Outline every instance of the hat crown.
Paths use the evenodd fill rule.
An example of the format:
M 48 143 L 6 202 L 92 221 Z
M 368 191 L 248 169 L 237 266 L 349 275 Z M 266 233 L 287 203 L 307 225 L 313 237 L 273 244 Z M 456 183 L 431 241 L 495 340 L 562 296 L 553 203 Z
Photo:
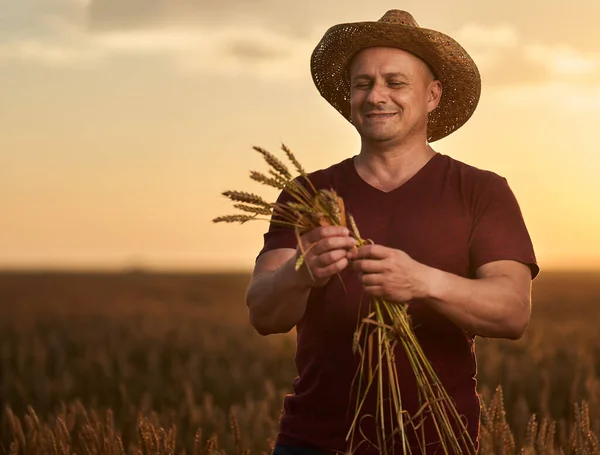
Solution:
M 379 21 L 380 22 L 417 27 L 419 27 L 419 25 L 411 14 L 405 11 L 401 10 L 388 10 L 384 15 Z
M 311 72 L 313 80 L 322 96 L 343 116 L 352 124 L 351 107 L 352 92 L 348 70 L 348 66 L 357 52 L 370 47 L 395 47 L 411 53 L 429 65 L 433 73 L 443 85 L 444 91 L 437 107 L 428 115 L 427 128 L 427 141 L 432 142 L 447 136 L 462 126 L 473 114 L 478 104 L 481 92 L 481 80 L 478 68 L 473 60 L 462 46 L 449 36 L 435 30 L 420 27 L 411 14 L 400 9 L 390 9 L 380 19 L 338 24 L 329 28 L 311 54 Z

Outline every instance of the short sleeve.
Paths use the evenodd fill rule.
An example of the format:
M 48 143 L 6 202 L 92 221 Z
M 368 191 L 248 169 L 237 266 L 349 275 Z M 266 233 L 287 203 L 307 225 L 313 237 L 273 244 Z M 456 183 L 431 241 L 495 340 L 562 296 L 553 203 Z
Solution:
M 276 215 L 273 215 L 269 224 L 268 231 L 263 236 L 264 239 L 262 248 L 255 259 L 257 259 L 263 254 L 268 251 L 283 248 L 297 249 L 297 241 L 293 227 L 281 225 L 273 220 L 277 220 Z M 279 195 L 276 201 L 279 204 L 283 204 L 287 202 L 291 202 L 293 199 L 287 192 L 282 190 Z
M 529 266 L 533 280 L 538 275 L 539 270 L 531 238 L 528 231 L 518 202 L 506 179 L 499 176 L 493 176 L 487 183 L 476 199 L 474 210 L 473 226 L 470 241 L 470 255 L 471 269 L 473 273 L 481 266 L 487 263 L 500 260 L 514 260 Z

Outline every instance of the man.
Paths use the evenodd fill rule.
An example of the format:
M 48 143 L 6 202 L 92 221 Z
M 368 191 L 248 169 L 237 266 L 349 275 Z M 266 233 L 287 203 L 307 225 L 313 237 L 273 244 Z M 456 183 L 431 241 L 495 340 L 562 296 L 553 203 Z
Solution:
M 346 228 L 321 227 L 302 236 L 303 245 L 315 244 L 306 256 L 304 268 L 295 272 L 294 265 L 300 253 L 293 231 L 272 225 L 265 235 L 265 245 L 258 257 L 247 297 L 251 323 L 263 335 L 297 330 L 297 377 L 293 382 L 294 393 L 286 396 L 275 451 L 275 455 L 333 453 L 348 450 L 346 437 L 353 411 L 352 382 L 359 362 L 351 347 L 358 314 L 367 303 L 362 295 L 383 297 L 390 302 L 408 302 L 415 335 L 466 423 L 470 435 L 477 446 L 480 404 L 476 389 L 475 336 L 520 339 L 529 321 L 531 281 L 539 272 L 531 241 L 517 202 L 505 179 L 491 172 L 477 169 L 434 151 L 429 144 L 455 131 L 472 116 L 480 96 L 480 78 L 475 64 L 460 45 L 442 33 L 419 27 L 410 14 L 392 9 L 376 22 L 341 24 L 328 30 L 312 55 L 311 68 L 315 83 L 323 97 L 354 125 L 361 138 L 360 154 L 308 175 L 317 188 L 333 188 L 344 200 L 347 211 L 353 215 L 363 237 L 375 243 L 356 250 Z M 397 359 L 404 409 L 412 416 L 418 411 L 416 389 L 406 360 L 399 352 Z M 373 441 L 374 421 L 365 417 L 360 433 L 365 439 L 351 450 L 366 454 L 383 452 Z M 427 453 L 442 453 L 431 427 L 427 429 Z M 412 453 L 420 453 L 413 434 Z M 279 201 L 289 198 L 282 192 Z

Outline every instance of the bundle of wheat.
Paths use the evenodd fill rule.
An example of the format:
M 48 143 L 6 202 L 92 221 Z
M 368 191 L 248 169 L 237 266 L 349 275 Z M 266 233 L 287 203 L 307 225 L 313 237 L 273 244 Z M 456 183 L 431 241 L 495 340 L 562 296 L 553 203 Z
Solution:
M 377 406 L 375 421 L 377 429 L 378 448 L 382 454 L 394 453 L 394 440 L 400 438 L 401 453 L 410 454 L 412 450 L 408 442 L 407 428 L 420 435 L 418 443 L 421 449 L 421 453 L 425 453 L 425 427 L 422 423 L 427 416 L 431 419 L 444 454 L 475 453 L 474 444 L 450 397 L 447 393 L 421 347 L 412 329 L 407 305 L 374 297 L 371 302 L 368 316 L 357 321 L 353 349 L 360 359 L 357 375 L 357 403 L 353 420 L 346 437 L 352 448 L 358 430 L 358 426 L 367 394 L 375 387 Z M 293 199 L 288 203 L 269 203 L 256 194 L 239 191 L 227 191 L 222 194 L 235 202 L 234 207 L 246 213 L 216 217 L 213 222 L 234 222 L 243 223 L 253 220 L 263 220 L 294 229 L 301 253 L 296 264 L 296 271 L 304 265 L 304 249 L 300 238 L 302 234 L 320 226 L 332 225 L 348 227 L 357 248 L 373 242 L 361 238 L 358 228 L 351 214 L 346 212 L 343 199 L 330 189 L 316 189 L 297 159 L 286 145 L 281 145 L 283 150 L 305 184 L 293 176 L 284 163 L 263 148 L 254 147 L 264 158 L 269 166 L 268 175 L 251 170 L 250 179 L 288 193 Z M 417 413 L 410 415 L 403 409 L 394 352 L 399 343 L 404 349 L 416 379 L 420 407 Z M 386 421 L 391 423 L 391 428 L 386 427 Z

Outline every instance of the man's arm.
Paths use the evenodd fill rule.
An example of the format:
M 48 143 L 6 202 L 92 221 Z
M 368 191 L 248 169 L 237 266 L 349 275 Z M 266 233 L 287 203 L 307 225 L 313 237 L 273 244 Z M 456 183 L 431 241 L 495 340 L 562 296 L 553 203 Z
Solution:
M 296 253 L 295 249 L 277 249 L 264 253 L 257 261 L 252 280 L 247 291 L 246 300 L 249 310 L 250 322 L 261 335 L 266 335 L 274 333 L 285 333 L 292 329 L 303 316 L 311 287 L 300 282 L 299 275 L 294 269 Z
M 468 333 L 484 337 L 494 338 L 519 339 L 523 335 L 531 317 L 531 273 L 529 267 L 516 261 L 496 261 L 481 266 L 477 271 L 477 279 L 468 279 L 428 267 L 425 298 L 430 305 Z
M 354 268 L 359 271 L 365 291 L 390 301 L 405 302 L 415 299 L 421 299 L 452 321 L 460 328 L 471 334 L 483 337 L 517 339 L 522 336 L 529 322 L 531 313 L 531 273 L 527 265 L 514 261 L 495 261 L 482 266 L 477 270 L 476 279 L 468 279 L 427 266 L 416 261 L 402 251 L 384 247 L 379 245 L 369 245 L 348 254 Z
M 247 291 L 246 299 L 250 314 L 250 322 L 260 334 L 287 333 L 303 318 L 311 288 L 324 286 L 332 276 L 342 271 L 348 265 L 347 252 L 355 243 L 346 228 L 332 226 L 316 228 L 302 236 L 301 240 L 306 253 L 303 267 L 296 272 L 295 265 L 301 253 L 299 249 L 282 248 L 266 252 L 258 258 L 252 279 Z M 310 268 L 311 274 L 306 268 Z

